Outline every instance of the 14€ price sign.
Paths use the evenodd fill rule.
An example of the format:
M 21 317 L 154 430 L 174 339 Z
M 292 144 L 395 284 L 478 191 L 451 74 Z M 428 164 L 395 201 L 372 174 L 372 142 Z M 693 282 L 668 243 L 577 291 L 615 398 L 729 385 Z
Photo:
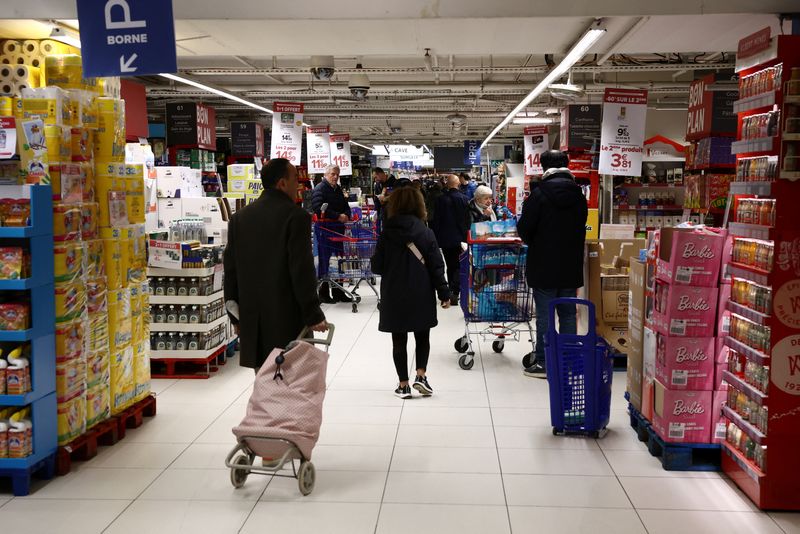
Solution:
M 623 89 L 606 89 L 604 98 L 602 127 L 600 148 L 599 169 L 600 174 L 627 176 L 641 176 L 647 105 L 647 91 Z
M 306 131 L 307 137 L 307 156 L 308 170 L 309 174 L 319 174 L 324 173 L 325 169 L 330 163 L 331 159 L 330 139 L 329 126 L 309 126 Z
M 548 130 L 546 126 L 530 126 L 524 128 L 524 172 L 526 176 L 537 175 L 543 174 L 543 171 L 540 160 L 541 154 L 549 149 Z
M 330 158 L 331 164 L 337 165 L 340 169 L 340 176 L 352 176 L 352 171 L 350 138 L 349 134 L 330 134 Z
M 271 158 L 282 158 L 287 159 L 294 165 L 301 165 L 302 128 L 303 124 L 303 103 L 274 102 L 273 113 L 271 144 Z

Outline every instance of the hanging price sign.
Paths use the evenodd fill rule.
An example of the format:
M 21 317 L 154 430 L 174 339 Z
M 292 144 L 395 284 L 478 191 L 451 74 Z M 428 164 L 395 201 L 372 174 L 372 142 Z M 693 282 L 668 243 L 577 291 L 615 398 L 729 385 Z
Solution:
M 273 117 L 271 137 L 271 158 L 286 158 L 294 165 L 301 165 L 302 128 L 303 122 L 303 103 L 295 103 L 275 102 L 273 109 Z
M 622 89 L 606 89 L 604 98 L 602 131 L 599 164 L 599 170 L 601 174 L 624 176 L 641 176 L 647 107 L 647 91 Z
M 350 139 L 349 134 L 330 134 L 330 159 L 331 163 L 340 167 L 340 176 L 352 176 L 352 170 Z
M 526 176 L 539 175 L 543 174 L 543 171 L 540 160 L 541 154 L 549 149 L 548 130 L 546 126 L 529 126 L 524 129 L 524 154 L 525 158 L 524 165 L 524 172 Z
M 324 173 L 325 169 L 330 163 L 331 154 L 330 145 L 330 135 L 328 126 L 320 127 L 314 127 L 310 126 L 306 128 L 307 140 L 307 161 L 309 174 L 319 174 Z

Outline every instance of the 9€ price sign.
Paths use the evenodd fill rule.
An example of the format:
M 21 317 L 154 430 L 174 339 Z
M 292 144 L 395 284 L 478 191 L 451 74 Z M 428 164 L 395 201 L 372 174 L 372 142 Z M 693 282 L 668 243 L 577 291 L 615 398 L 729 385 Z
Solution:
M 606 89 L 604 98 L 602 127 L 600 147 L 599 170 L 600 174 L 623 176 L 641 176 L 647 105 L 647 91 L 623 89 Z

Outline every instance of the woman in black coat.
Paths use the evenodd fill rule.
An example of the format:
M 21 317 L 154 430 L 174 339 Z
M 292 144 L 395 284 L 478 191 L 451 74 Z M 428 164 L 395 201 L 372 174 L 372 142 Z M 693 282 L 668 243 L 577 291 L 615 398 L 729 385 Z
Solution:
M 416 345 L 416 376 L 413 388 L 425 397 L 434 393 L 426 377 L 426 368 L 430 350 L 430 329 L 438 324 L 436 306 L 437 296 L 443 308 L 449 308 L 450 291 L 444 275 L 444 264 L 434 234 L 425 224 L 426 215 L 423 197 L 416 188 L 398 188 L 389 198 L 386 220 L 371 261 L 373 273 L 382 275 L 379 331 L 392 333 L 394 361 L 399 380 L 395 395 L 404 399 L 412 397 L 409 384 L 407 346 L 409 331 L 414 333 Z

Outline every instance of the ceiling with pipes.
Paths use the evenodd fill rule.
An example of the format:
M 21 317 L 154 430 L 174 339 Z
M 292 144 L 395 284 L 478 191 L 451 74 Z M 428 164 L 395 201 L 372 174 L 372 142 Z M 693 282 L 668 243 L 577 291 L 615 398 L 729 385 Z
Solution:
M 568 103 L 599 103 L 606 87 L 634 87 L 648 89 L 650 108 L 680 112 L 687 107 L 689 82 L 703 72 L 717 72 L 732 76 L 737 40 L 769 25 L 774 34 L 782 31 L 779 17 L 773 13 L 788 12 L 795 1 L 676 1 L 657 7 L 613 0 L 597 0 L 591 8 L 517 0 L 496 0 L 490 4 L 479 0 L 412 0 L 388 6 L 383 2 L 333 4 L 316 0 L 270 9 L 268 1 L 240 0 L 223 3 L 206 0 L 174 0 L 179 74 L 270 108 L 275 101 L 304 102 L 307 123 L 330 126 L 332 131 L 347 132 L 362 144 L 401 142 L 441 144 L 484 138 L 554 66 L 599 16 L 607 32 L 559 83 L 560 87 L 550 87 L 526 109 L 527 115 L 559 120 L 553 111 Z M 162 120 L 166 102 L 201 99 L 215 107 L 222 137 L 230 120 L 259 120 L 269 125 L 269 115 L 186 85 L 155 76 L 139 79 L 147 85 L 150 121 Z M 10 0 L 11 12 L 30 18 L 57 20 L 77 28 L 72 3 L 53 0 L 26 2 Z M 520 138 L 522 125 L 511 124 L 497 135 L 497 141 Z M 14 27 L 0 24 L 0 33 L 13 38 Z

